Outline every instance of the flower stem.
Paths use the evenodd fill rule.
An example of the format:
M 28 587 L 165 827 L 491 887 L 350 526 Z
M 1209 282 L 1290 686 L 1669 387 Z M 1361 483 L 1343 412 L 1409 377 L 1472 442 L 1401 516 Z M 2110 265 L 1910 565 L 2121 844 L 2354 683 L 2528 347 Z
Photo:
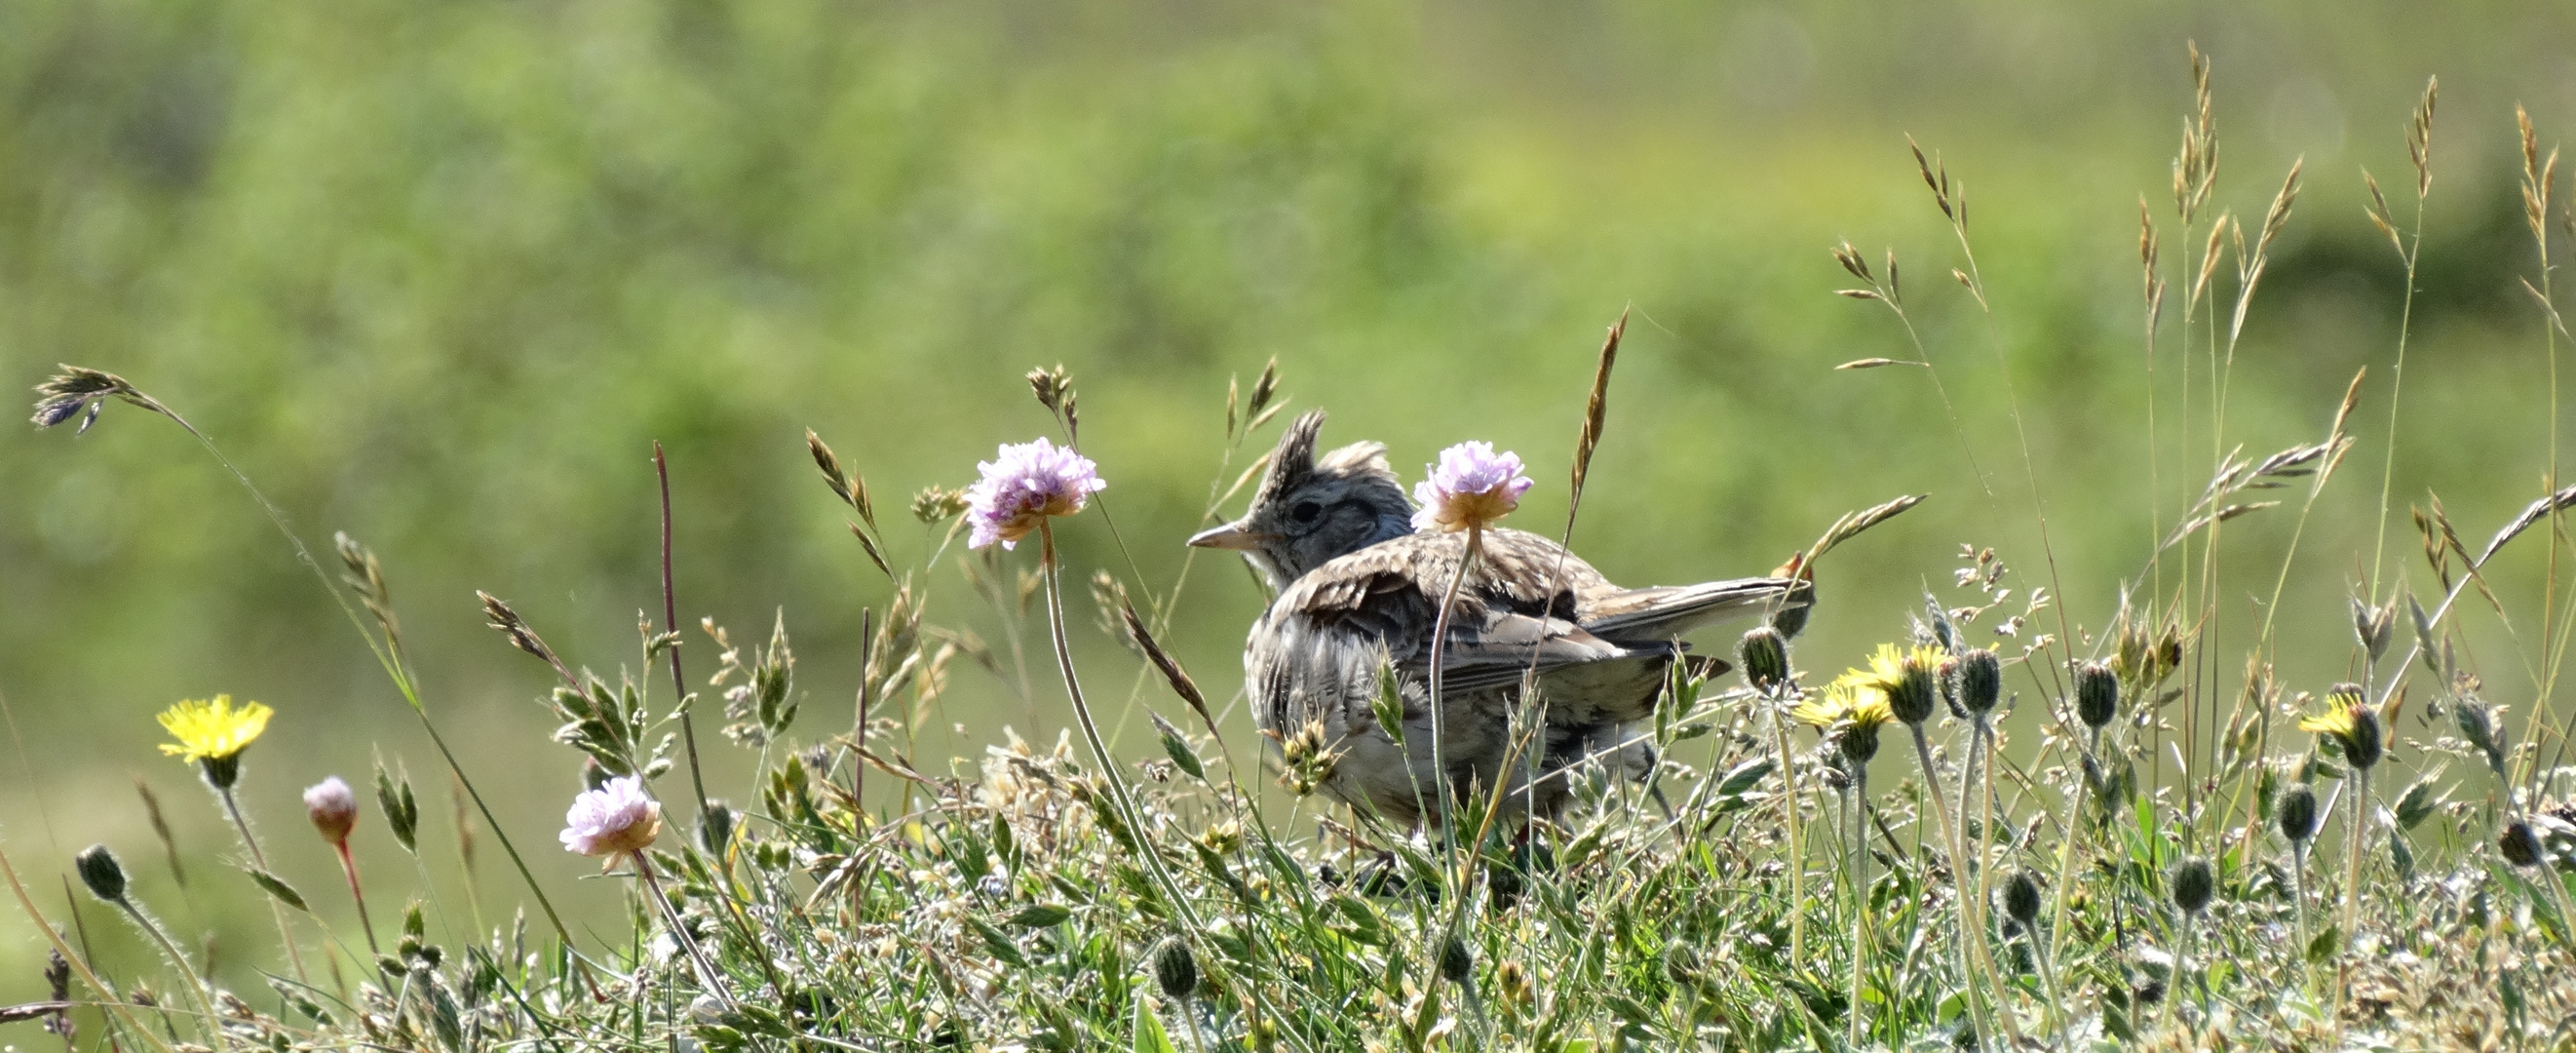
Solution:
M 151 939 L 187 980 L 189 988 L 203 1015 L 199 1024 L 204 1033 L 220 1042 L 222 1032 L 217 1015 L 210 1000 L 207 983 L 157 923 L 141 910 L 130 896 L 122 896 L 112 902 L 127 914 Z
M 374 932 L 364 899 L 358 872 L 350 849 L 344 839 L 335 845 L 346 878 L 352 893 L 371 954 L 381 956 L 381 950 Z
M 1856 762 L 1851 767 L 1851 803 L 1847 820 L 1852 829 L 1849 845 L 1851 882 L 1853 898 L 1853 933 L 1848 1022 L 1850 1047 L 1859 1049 L 1863 1036 L 1862 987 L 1870 952 L 1867 828 L 1865 813 L 1868 800 L 1866 790 L 1867 762 Z
M 709 992 L 728 1002 L 735 1001 L 721 980 L 722 976 L 705 956 L 702 950 L 664 894 L 645 852 L 639 850 L 628 853 L 648 896 L 658 907 L 675 940 L 690 958 Z
M 2369 794 L 2370 784 L 2368 767 L 2354 767 L 2354 799 L 2351 815 L 2344 883 L 2344 900 L 2340 920 L 2340 940 L 2346 948 L 2352 945 L 2360 890 L 2359 884 L 2364 845 L 2368 832 L 2367 820 L 2370 804 Z M 2338 1005 L 2341 1000 L 2343 985 L 2338 981 Z
M 217 786 L 218 796 L 224 808 L 236 827 L 256 866 L 265 874 L 269 871 L 260 844 L 248 826 L 231 785 Z M 287 955 L 299 981 L 309 986 L 310 982 L 296 942 L 282 908 L 274 897 L 269 897 L 269 904 Z
M 1432 718 L 1432 754 L 1443 840 L 1451 856 L 1450 863 L 1455 863 L 1455 840 L 1448 821 L 1451 805 L 1451 783 L 1445 764 L 1444 741 L 1445 711 L 1443 669 L 1452 608 L 1479 550 L 1482 529 L 1470 522 L 1466 542 L 1451 582 L 1442 600 L 1435 622 L 1428 680 L 1429 701 Z
M 1783 712 L 1775 705 L 1771 707 L 1771 720 L 1783 782 L 1783 810 L 1788 842 L 1787 860 L 1791 885 L 1790 914 L 1790 966 L 1793 973 L 1803 964 L 1805 903 L 1804 890 L 1804 843 L 1801 832 L 1801 814 L 1791 745 Z
M 1922 725 L 1912 723 L 1909 727 L 1934 813 L 1939 817 L 1941 832 L 1951 857 L 1953 883 L 1961 911 L 1957 947 L 1968 996 L 1969 1018 L 1981 1048 L 1987 1045 L 1991 1024 L 1987 1018 L 1977 959 L 1968 943 L 1973 933 L 1971 901 L 1965 879 L 1964 852 L 1958 826 L 1944 805 L 1937 773 L 1928 743 L 1928 736 Z

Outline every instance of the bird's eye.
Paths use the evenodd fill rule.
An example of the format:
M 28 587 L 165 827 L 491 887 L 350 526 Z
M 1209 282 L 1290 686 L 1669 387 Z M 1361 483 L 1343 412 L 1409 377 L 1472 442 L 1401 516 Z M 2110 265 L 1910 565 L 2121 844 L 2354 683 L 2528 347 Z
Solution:
M 1292 508 L 1290 515 L 1293 521 L 1300 524 L 1308 524 L 1314 522 L 1320 515 L 1323 507 L 1316 501 L 1301 501 Z

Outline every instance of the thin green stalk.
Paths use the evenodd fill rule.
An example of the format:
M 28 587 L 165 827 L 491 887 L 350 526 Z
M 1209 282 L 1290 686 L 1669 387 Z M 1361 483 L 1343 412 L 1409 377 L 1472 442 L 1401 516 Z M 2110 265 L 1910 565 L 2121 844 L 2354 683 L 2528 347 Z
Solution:
M 1791 892 L 1789 907 L 1790 933 L 1790 964 L 1793 974 L 1804 964 L 1805 874 L 1801 811 L 1793 754 L 1784 716 L 1775 700 L 1769 700 L 1766 695 L 1775 740 L 1783 783 L 1782 803 L 1788 842 L 1787 850 Z
M 1849 1043 L 1852 1049 L 1860 1048 L 1864 1029 L 1862 1003 L 1863 981 L 1871 950 L 1868 916 L 1868 862 L 1866 821 L 1863 813 L 1867 806 L 1866 786 L 1868 765 L 1863 761 L 1852 764 L 1851 804 L 1846 819 L 1853 830 L 1848 845 L 1853 903 L 1853 929 L 1848 1020 Z
M 137 926 L 142 929 L 185 978 L 192 997 L 202 1012 L 200 1026 L 216 1043 L 221 1043 L 223 1034 L 216 1011 L 211 1003 L 208 984 L 170 938 L 155 921 L 142 911 L 129 895 L 119 897 L 112 902 L 126 913 Z
M 1939 820 L 1941 833 L 1952 861 L 1951 873 L 1962 917 L 1957 927 L 1954 948 L 1961 959 L 1961 971 L 1966 982 L 1970 1019 L 1981 1049 L 1988 1044 L 1992 1024 L 1987 1018 L 1987 997 L 1977 959 L 1968 944 L 1975 930 L 1969 923 L 1971 913 L 1969 891 L 1965 882 L 1964 852 L 1958 827 L 1943 800 L 1926 730 L 1921 724 L 1908 725 L 1928 791 L 1927 798 Z
M 664 894 L 645 851 L 637 850 L 628 854 L 648 898 L 652 899 L 674 938 L 693 963 L 709 993 L 729 1003 L 736 1001 L 724 982 L 722 975 L 708 958 Z
M 1109 802 L 1118 819 L 1139 841 L 1140 857 L 1182 925 L 1186 939 L 1203 940 L 1205 929 L 1194 906 L 1168 871 L 1159 853 L 1142 840 L 1149 834 L 1114 756 L 1110 753 L 1079 684 L 1066 633 L 1060 585 L 1060 563 L 1053 538 L 1051 520 L 1042 518 L 1038 527 L 1041 543 L 1041 569 L 1052 645 L 1080 730 L 1109 790 Z M 1264 1014 L 1288 1020 L 1277 1012 L 1262 984 L 1249 984 L 1250 994 Z M 1283 1031 L 1283 1036 L 1301 1050 L 1308 1048 L 1302 1036 L 1293 1031 Z M 1201 954 L 1201 961 L 1217 962 L 1215 955 Z
M 217 786 L 219 799 L 250 853 L 254 864 L 264 873 L 270 872 L 262 848 L 250 829 L 239 806 L 232 785 Z M 273 896 L 267 898 L 286 953 L 300 983 L 311 985 L 295 939 L 282 908 Z
M 2343 888 L 2344 899 L 2340 916 L 2341 939 L 2348 947 L 2353 939 L 2360 891 L 2361 865 L 2368 827 L 2370 769 L 2354 767 L 2354 800 L 2351 814 Z M 2338 984 L 2338 1003 L 2343 995 Z
M 207 437 L 179 414 L 119 378 L 119 396 L 175 422 L 204 448 L 250 495 L 292 547 L 299 562 L 309 570 L 349 620 L 420 720 L 452 772 L 465 787 L 562 941 L 571 945 L 572 936 L 509 838 L 432 724 L 401 658 L 398 641 L 380 644 L 286 519 L 284 513 Z
M 1455 869 L 1457 846 L 1451 821 L 1452 793 L 1445 764 L 1444 741 L 1445 709 L 1443 672 L 1449 624 L 1455 600 L 1480 549 L 1481 528 L 1471 521 L 1463 551 L 1451 582 L 1442 600 L 1435 622 L 1428 680 L 1429 702 L 1432 720 L 1432 764 L 1439 803 L 1442 837 L 1448 868 Z

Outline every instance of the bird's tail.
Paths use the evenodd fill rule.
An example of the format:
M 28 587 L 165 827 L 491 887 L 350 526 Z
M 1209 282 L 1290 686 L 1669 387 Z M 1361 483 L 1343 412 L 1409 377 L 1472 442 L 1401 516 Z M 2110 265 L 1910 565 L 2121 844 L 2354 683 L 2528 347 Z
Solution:
M 1609 640 L 1671 639 L 1709 622 L 1770 611 L 1804 607 L 1812 601 L 1812 584 L 1789 578 L 1746 578 L 1689 585 L 1628 590 L 1591 604 L 1594 614 L 1582 622 L 1583 629 Z

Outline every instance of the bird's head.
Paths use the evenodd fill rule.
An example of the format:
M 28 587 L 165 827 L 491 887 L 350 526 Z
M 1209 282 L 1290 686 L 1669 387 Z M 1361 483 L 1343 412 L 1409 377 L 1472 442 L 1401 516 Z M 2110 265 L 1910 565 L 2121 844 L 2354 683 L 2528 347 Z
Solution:
M 1190 546 L 1239 550 L 1263 572 L 1275 591 L 1324 563 L 1376 543 L 1412 533 L 1412 507 L 1387 462 L 1383 443 L 1359 442 L 1317 456 L 1315 443 L 1326 414 L 1313 409 L 1290 423 L 1272 454 L 1265 475 L 1248 511 L 1241 518 L 1192 536 Z

